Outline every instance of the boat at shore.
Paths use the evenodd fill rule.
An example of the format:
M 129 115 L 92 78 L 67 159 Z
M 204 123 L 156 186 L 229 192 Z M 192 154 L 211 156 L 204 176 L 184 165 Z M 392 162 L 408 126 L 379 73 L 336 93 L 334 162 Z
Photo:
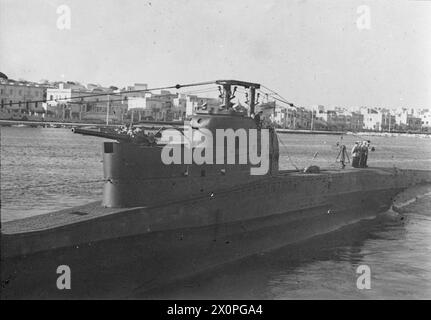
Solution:
M 327 233 L 360 220 L 374 217 L 390 208 L 397 194 L 411 186 L 431 182 L 431 172 L 424 170 L 403 170 L 395 168 L 366 168 L 299 170 L 280 170 L 278 164 L 279 150 L 277 134 L 274 129 L 268 129 L 268 169 L 264 174 L 252 175 L 250 170 L 257 166 L 249 161 L 241 164 L 228 162 L 228 150 L 224 149 L 223 163 L 181 163 L 165 164 L 162 160 L 164 149 L 171 144 L 163 140 L 158 133 L 105 131 L 75 129 L 76 133 L 99 136 L 110 140 L 103 143 L 104 183 L 103 200 L 64 210 L 3 223 L 1 230 L 1 299 L 42 298 L 128 298 L 136 290 L 149 290 L 174 280 L 182 278 L 258 253 L 268 251 L 321 234 Z M 247 141 L 251 141 L 251 132 L 263 130 L 250 115 L 255 113 L 255 93 L 260 84 L 231 80 L 220 80 L 215 83 L 221 87 L 223 100 L 219 106 L 197 112 L 188 124 L 191 129 L 212 133 L 215 137 L 217 130 L 245 130 Z M 231 102 L 235 85 L 249 90 L 249 114 L 235 111 Z M 59 266 L 68 266 L 71 272 L 71 290 L 60 290 L 57 286 Z M 174 146 L 184 154 L 203 148 L 201 138 L 198 143 L 189 145 L 182 141 Z M 234 138 L 234 159 L 240 158 L 245 150 Z M 254 146 L 262 156 L 264 142 L 261 137 Z M 204 140 L 206 148 L 217 150 L 215 141 Z

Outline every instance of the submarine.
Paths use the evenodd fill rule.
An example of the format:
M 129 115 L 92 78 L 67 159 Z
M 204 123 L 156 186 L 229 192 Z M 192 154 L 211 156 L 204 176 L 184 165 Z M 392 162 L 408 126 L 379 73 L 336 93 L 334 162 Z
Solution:
M 395 168 L 358 168 L 306 170 L 279 170 L 279 147 L 277 133 L 271 128 L 267 129 L 267 142 L 262 135 L 256 134 L 256 140 L 252 143 L 252 132 L 262 133 L 264 129 L 252 118 L 256 107 L 256 91 L 261 84 L 234 80 L 218 80 L 214 83 L 220 86 L 222 100 L 219 106 L 206 108 L 196 112 L 188 124 L 188 128 L 217 136 L 217 130 L 243 130 L 249 151 L 254 148 L 257 155 L 267 154 L 267 169 L 261 174 L 250 174 L 257 165 L 248 158 L 240 163 L 226 161 L 230 156 L 237 161 L 246 151 L 238 136 L 234 136 L 228 151 L 228 144 L 223 145 L 222 160 L 211 163 L 186 162 L 167 164 L 161 159 L 169 146 L 183 155 L 200 149 L 220 151 L 216 142 L 200 137 L 187 143 L 185 126 L 175 131 L 180 135 L 179 141 L 163 139 L 162 129 L 155 133 L 140 131 L 129 132 L 74 129 L 74 133 L 98 136 L 109 141 L 103 141 L 103 199 L 88 204 L 45 214 L 3 223 L 1 227 L 1 299 L 91 299 L 132 298 L 134 292 L 150 290 L 158 286 L 256 254 L 272 250 L 338 229 L 361 220 L 374 217 L 390 208 L 397 194 L 414 185 L 431 182 L 431 172 L 424 170 L 403 170 Z M 236 110 L 232 102 L 236 86 L 248 91 L 248 111 Z M 69 277 L 67 286 L 60 286 L 66 269 Z M 204 157 L 218 157 L 215 153 Z

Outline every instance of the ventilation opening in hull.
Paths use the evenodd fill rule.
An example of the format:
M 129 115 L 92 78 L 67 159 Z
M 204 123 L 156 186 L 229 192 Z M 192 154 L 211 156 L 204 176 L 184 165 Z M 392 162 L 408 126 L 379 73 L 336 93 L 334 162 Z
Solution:
M 115 152 L 113 150 L 113 143 L 111 142 L 105 142 L 104 145 L 104 153 L 111 153 Z

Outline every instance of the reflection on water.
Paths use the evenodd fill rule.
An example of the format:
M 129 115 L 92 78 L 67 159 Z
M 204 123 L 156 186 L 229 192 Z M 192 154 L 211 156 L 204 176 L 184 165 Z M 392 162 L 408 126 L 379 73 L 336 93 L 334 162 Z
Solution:
M 431 298 L 431 193 L 401 208 L 397 208 L 398 213 L 390 211 L 378 219 L 365 221 L 316 238 L 269 253 L 257 255 L 151 292 L 134 292 L 133 298 L 268 299 L 325 298 Z M 102 178 L 102 143 L 103 139 L 73 134 L 66 129 L 22 128 L 7 128 L 1 127 L 1 220 L 6 221 L 74 206 L 101 199 L 101 182 L 91 182 Z M 335 161 L 338 152 L 336 142 L 344 143 L 349 147 L 359 138 L 351 136 L 312 135 L 280 134 L 280 167 L 287 169 L 293 169 L 292 161 L 298 168 L 314 164 L 324 167 L 339 166 Z M 377 150 L 370 154 L 370 166 L 395 166 L 403 168 L 431 169 L 431 139 L 404 137 L 368 137 Z M 366 263 L 371 269 L 371 290 L 357 290 L 356 285 L 356 267 Z M 406 193 L 406 200 L 413 198 L 419 191 L 415 189 Z

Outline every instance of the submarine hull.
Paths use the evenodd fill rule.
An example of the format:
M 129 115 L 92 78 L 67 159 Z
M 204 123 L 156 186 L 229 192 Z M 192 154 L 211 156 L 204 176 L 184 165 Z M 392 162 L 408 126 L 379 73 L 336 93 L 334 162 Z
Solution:
M 2 229 L 2 257 L 1 261 L 2 299 L 17 299 L 122 298 L 133 298 L 138 294 L 174 280 L 194 274 L 244 257 L 274 249 L 337 229 L 360 220 L 373 217 L 389 208 L 395 195 L 413 184 L 431 181 L 429 172 L 374 169 L 365 169 L 314 174 L 282 173 L 276 177 L 224 192 L 159 206 L 121 209 L 104 208 L 98 203 L 50 214 L 4 223 Z M 62 265 L 69 266 L 71 273 L 71 288 L 61 290 L 56 286 L 60 276 L 56 269 Z

